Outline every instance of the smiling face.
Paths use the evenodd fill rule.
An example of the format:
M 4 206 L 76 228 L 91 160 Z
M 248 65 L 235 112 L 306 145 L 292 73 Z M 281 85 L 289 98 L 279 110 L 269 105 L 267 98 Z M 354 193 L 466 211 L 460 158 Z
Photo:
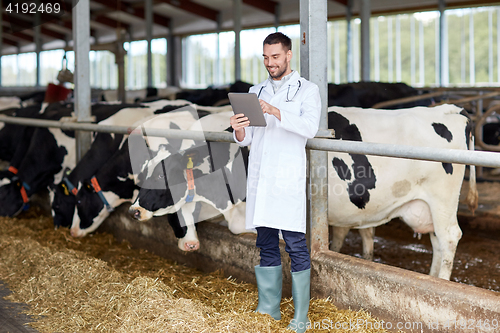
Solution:
M 285 76 L 291 73 L 290 63 L 292 56 L 292 50 L 286 50 L 280 42 L 276 44 L 264 44 L 263 49 L 264 64 L 270 76 L 274 80 L 281 80 Z

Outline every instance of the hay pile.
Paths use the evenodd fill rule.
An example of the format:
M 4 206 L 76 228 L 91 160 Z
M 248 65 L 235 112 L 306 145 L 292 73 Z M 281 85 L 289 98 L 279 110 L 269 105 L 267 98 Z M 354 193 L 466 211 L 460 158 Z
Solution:
M 41 332 L 263 332 L 291 332 L 284 329 L 293 315 L 293 301 L 285 298 L 281 304 L 282 320 L 276 323 L 270 316 L 253 313 L 257 300 L 256 286 L 227 279 L 219 272 L 208 274 L 177 264 L 142 250 L 131 249 L 128 243 L 117 243 L 111 235 L 98 233 L 83 239 L 72 239 L 67 229 L 53 230 L 51 218 L 36 216 L 32 210 L 19 219 L 0 218 L 0 277 L 14 293 L 8 297 L 11 301 L 27 303 L 29 307 L 28 314 L 36 319 L 31 325 Z M 349 322 L 359 319 L 375 322 L 366 312 L 340 311 L 329 300 L 312 300 L 309 314 L 311 321 Z M 374 329 L 356 332 L 386 332 Z M 327 332 L 328 330 L 315 329 L 310 332 Z

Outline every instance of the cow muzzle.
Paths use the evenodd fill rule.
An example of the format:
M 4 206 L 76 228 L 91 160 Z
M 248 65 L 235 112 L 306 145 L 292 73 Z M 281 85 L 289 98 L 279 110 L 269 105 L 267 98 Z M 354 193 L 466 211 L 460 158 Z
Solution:
M 147 221 L 152 218 L 152 213 L 148 211 L 141 207 L 135 207 L 131 206 L 129 210 L 129 214 L 135 219 L 142 222 Z

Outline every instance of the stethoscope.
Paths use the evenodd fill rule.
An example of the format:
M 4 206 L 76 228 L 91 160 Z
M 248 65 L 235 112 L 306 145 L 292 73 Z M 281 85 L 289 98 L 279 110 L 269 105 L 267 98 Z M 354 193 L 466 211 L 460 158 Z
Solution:
M 291 85 L 288 85 L 287 94 L 285 102 L 293 102 L 293 100 L 299 91 L 301 87 L 301 82 L 302 81 L 298 80 L 298 87 L 291 99 L 289 98 L 289 94 Z M 266 86 L 267 85 L 265 85 L 260 88 L 260 89 L 257 97 L 259 98 L 262 91 Z

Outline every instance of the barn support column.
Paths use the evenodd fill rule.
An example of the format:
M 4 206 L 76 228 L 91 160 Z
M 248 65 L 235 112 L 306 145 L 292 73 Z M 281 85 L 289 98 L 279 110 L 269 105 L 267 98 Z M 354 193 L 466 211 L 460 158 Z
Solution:
M 215 68 L 215 83 L 218 85 L 222 84 L 223 80 L 222 79 L 222 70 L 221 66 L 220 49 L 220 34 L 221 30 L 222 22 L 221 14 L 219 12 L 217 15 L 217 26 L 216 30 L 217 36 L 216 55 Z
M 72 13 L 73 23 L 73 37 L 75 57 L 75 70 L 74 81 L 76 94 L 75 99 L 75 110 L 78 122 L 92 122 L 90 98 L 89 52 L 90 45 L 89 41 L 90 33 L 90 26 L 89 21 L 90 17 L 89 0 L 74 0 Z M 88 150 L 91 144 L 91 132 L 76 131 L 76 156 L 78 162 Z
M 440 86 L 449 86 L 449 79 L 448 56 L 448 37 L 445 10 L 446 5 L 444 0 L 439 0 L 439 9 L 440 13 L 439 24 L 439 70 L 440 78 L 439 82 Z
M 415 59 L 415 17 L 411 14 L 410 21 L 410 72 L 410 77 L 411 77 L 410 81 L 412 86 L 414 86 L 416 82 L 415 75 L 416 62 Z
M 336 84 L 340 84 L 340 38 L 339 33 L 340 27 L 339 29 L 340 24 L 337 20 L 335 23 L 334 21 L 334 51 L 333 49 L 334 55 L 334 83 Z
M 233 26 L 235 34 L 235 47 L 234 51 L 235 67 L 235 73 L 234 80 L 236 81 L 241 80 L 241 59 L 240 36 L 242 25 L 241 27 L 242 7 L 242 0 L 233 0 L 234 5 L 233 10 Z
M 152 66 L 152 52 L 151 48 L 152 34 L 153 8 L 152 0 L 145 0 L 145 13 L 146 29 L 147 51 L 147 87 L 153 87 Z
M 465 16 L 462 16 L 461 23 L 461 83 L 465 83 L 466 81 L 466 32 L 465 34 L 466 29 L 465 24 L 466 24 L 465 20 Z
M 281 5 L 278 1 L 275 5 L 275 9 L 274 10 L 275 14 L 274 16 L 275 28 L 277 32 L 280 25 L 281 11 Z
M 117 42 L 115 56 L 115 61 L 118 67 L 118 99 L 123 103 L 127 102 L 126 101 L 125 77 L 125 63 L 124 61 L 126 52 L 123 47 L 125 40 L 125 31 L 121 29 L 117 33 Z
M 401 82 L 402 80 L 402 68 L 401 64 L 402 60 L 401 53 L 401 20 L 399 15 L 396 16 L 395 29 L 395 38 L 396 44 L 395 48 L 396 52 L 395 57 L 396 55 L 396 62 L 395 60 L 396 66 L 396 82 Z
M 310 1 L 306 0 L 300 0 L 300 37 L 301 43 L 300 47 L 301 75 L 312 82 L 318 85 L 322 103 L 322 114 L 318 136 L 328 136 L 327 125 L 327 6 L 327 0 Z M 308 235 L 312 255 L 328 249 L 327 192 L 327 152 L 310 150 L 310 185 L 308 190 L 309 204 L 309 224 L 310 228 Z
M 370 28 L 371 6 L 371 0 L 361 0 L 361 10 L 360 14 L 361 18 L 361 81 L 370 81 Z
M 2 16 L 4 15 L 0 15 L 0 87 L 2 87 L 2 59 L 3 41 L 3 20 Z M 2 0 L 0 0 L 0 8 L 3 8 L 3 5 Z
M 419 20 L 419 77 L 420 85 L 423 86 L 425 85 L 425 71 L 424 52 L 424 33 L 423 29 L 424 29 L 422 20 Z
M 475 57 L 474 36 L 474 9 L 470 8 L 469 27 L 469 63 L 470 71 L 469 69 L 470 75 L 470 85 L 473 86 L 475 85 Z
M 40 87 L 40 76 L 41 70 L 40 66 L 41 62 L 40 63 L 41 42 L 41 25 L 40 12 L 36 10 L 35 17 L 34 38 L 35 42 L 36 56 L 36 80 L 35 85 L 37 88 Z M 40 2 L 36 1 L 35 3 L 38 7 Z
M 388 41 L 388 82 L 393 82 L 394 79 L 393 76 L 393 32 L 392 17 L 388 17 L 387 22 L 387 27 L 388 31 L 387 35 Z
M 181 63 L 176 63 L 176 52 L 181 53 L 182 48 L 176 48 L 176 38 L 173 33 L 173 24 L 171 19 L 169 26 L 169 30 L 167 40 L 167 54 L 166 58 L 167 62 L 167 86 L 179 86 L 180 82 L 177 75 L 177 66 L 180 67 Z
M 435 72 L 435 82 L 437 86 L 440 86 L 441 77 L 440 64 L 440 44 L 441 46 L 440 39 L 440 23 L 439 19 L 436 19 L 435 22 Z
M 127 34 L 128 40 L 127 40 L 129 47 L 128 46 L 127 57 L 127 72 L 126 77 L 127 87 L 130 91 L 131 90 L 133 89 L 134 81 L 134 69 L 133 65 L 132 52 L 131 53 L 132 44 L 131 46 L 133 36 L 132 33 L 131 28 L 127 29 Z
M 498 33 L 500 30 L 500 8 L 497 8 L 496 10 L 497 34 L 497 82 L 500 82 L 500 33 Z M 0 82 L 0 87 L 1 85 L 1 80 Z M 0 41 L 1 43 L 1 39 L 0 37 Z M 1 75 L 1 71 L 0 73 Z
M 379 36 L 380 38 L 379 29 L 379 22 L 377 18 L 374 22 L 374 81 L 378 82 L 379 80 L 380 82 L 380 53 Z
M 489 83 L 492 84 L 493 82 L 493 9 L 489 7 L 488 12 L 488 64 L 488 71 Z
M 347 44 L 347 54 L 346 58 L 347 72 L 347 82 L 353 82 L 354 80 L 353 59 L 352 36 L 352 14 L 353 0 L 347 0 L 346 12 L 347 30 L 346 42 Z

